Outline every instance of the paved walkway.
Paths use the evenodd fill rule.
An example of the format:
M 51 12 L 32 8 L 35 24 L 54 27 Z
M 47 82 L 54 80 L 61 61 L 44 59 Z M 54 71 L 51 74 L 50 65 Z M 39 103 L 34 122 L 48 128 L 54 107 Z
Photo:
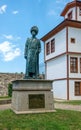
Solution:
M 68 110 L 81 111 L 81 105 L 71 105 L 60 103 L 55 103 L 54 105 L 56 110 L 57 109 Z M 7 104 L 5 105 L 0 105 L 0 110 L 4 110 L 9 109 L 11 108 L 11 104 Z
M 56 103 L 54 104 L 55 108 L 64 110 L 68 110 L 81 111 L 81 105 L 72 105 L 61 103 Z
M 6 104 L 4 105 L 0 105 L 0 110 L 4 110 L 9 109 L 11 108 L 11 104 Z

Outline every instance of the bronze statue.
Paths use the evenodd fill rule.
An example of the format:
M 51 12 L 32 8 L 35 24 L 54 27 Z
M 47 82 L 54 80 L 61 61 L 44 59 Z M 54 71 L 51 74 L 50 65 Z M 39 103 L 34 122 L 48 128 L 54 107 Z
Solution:
M 40 40 L 36 38 L 37 33 L 38 35 L 38 30 L 37 26 L 33 26 L 30 31 L 32 35 L 32 37 L 31 38 L 27 38 L 27 40 L 25 46 L 25 51 L 24 56 L 26 60 L 26 66 L 25 79 L 31 79 L 31 78 L 35 79 L 39 78 L 39 54 L 41 50 L 41 45 Z

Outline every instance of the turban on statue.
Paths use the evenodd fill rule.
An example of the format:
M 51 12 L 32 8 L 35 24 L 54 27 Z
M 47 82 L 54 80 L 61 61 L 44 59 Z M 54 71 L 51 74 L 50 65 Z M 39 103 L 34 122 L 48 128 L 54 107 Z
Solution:
M 35 31 L 37 35 L 38 33 L 38 27 L 37 26 L 33 26 L 30 31 L 32 34 L 32 31 Z

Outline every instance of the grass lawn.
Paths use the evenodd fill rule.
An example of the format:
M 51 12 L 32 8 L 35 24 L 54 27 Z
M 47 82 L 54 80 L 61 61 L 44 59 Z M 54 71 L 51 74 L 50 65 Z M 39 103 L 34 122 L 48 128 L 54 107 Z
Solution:
M 11 97 L 7 96 L 0 96 L 0 100 L 11 99 Z
M 0 130 L 81 130 L 81 112 L 70 111 L 64 110 L 57 110 L 56 112 L 52 113 L 37 114 L 19 115 L 14 114 L 11 110 L 7 110 L 3 111 L 0 111 Z

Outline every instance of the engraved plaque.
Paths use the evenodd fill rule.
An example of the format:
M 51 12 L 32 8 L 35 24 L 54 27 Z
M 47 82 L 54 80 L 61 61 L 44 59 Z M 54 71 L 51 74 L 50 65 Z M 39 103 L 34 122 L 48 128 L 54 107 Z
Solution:
M 43 94 L 29 94 L 29 109 L 43 108 L 45 108 L 45 95 Z

